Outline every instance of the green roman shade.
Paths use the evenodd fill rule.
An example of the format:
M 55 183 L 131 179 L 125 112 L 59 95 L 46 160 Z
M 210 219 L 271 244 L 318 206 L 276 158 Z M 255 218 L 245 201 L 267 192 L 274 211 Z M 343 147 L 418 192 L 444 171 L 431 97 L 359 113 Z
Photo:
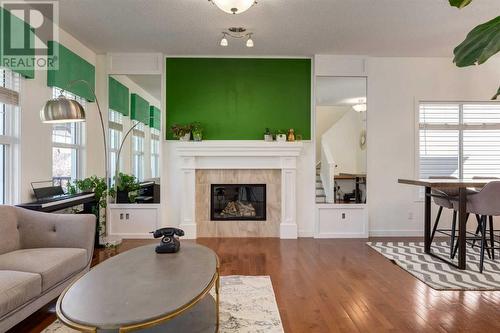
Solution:
M 131 115 L 131 119 L 133 119 L 141 122 L 144 124 L 149 126 L 150 120 L 150 110 L 149 103 L 143 98 L 137 94 L 134 93 L 130 95 Z
M 95 89 L 95 67 L 91 64 L 61 44 L 54 41 L 48 41 L 49 55 L 58 54 L 58 60 L 59 66 L 57 70 L 47 70 L 47 85 L 51 87 L 57 87 L 86 99 L 88 101 L 93 102 L 95 98 L 91 90 L 83 83 L 79 82 L 69 86 L 69 83 L 78 80 L 84 80 L 88 82 L 93 89 Z
M 109 108 L 115 111 L 120 113 L 125 116 L 129 116 L 129 89 L 124 85 L 115 79 L 109 76 L 109 87 L 108 94 L 109 104 Z
M 159 130 L 160 130 L 161 113 L 160 109 L 154 106 L 150 106 L 150 122 L 149 126 L 152 128 Z
M 9 12 L 9 11 L 1 7 L 0 18 L 0 36 L 2 49 L 0 51 L 0 67 L 8 68 L 18 73 L 27 78 L 35 78 L 35 73 L 34 66 L 35 52 L 34 44 L 35 38 L 34 32 L 28 24 Z

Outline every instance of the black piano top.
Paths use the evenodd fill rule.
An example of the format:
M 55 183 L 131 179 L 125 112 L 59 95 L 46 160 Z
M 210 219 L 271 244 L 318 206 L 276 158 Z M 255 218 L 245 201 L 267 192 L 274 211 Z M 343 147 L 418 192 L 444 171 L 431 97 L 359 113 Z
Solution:
M 38 211 L 47 212 L 52 212 L 76 206 L 81 204 L 90 203 L 95 201 L 95 195 L 92 191 L 92 193 L 84 193 L 72 194 L 58 195 L 45 198 L 32 202 L 16 205 L 19 207 Z

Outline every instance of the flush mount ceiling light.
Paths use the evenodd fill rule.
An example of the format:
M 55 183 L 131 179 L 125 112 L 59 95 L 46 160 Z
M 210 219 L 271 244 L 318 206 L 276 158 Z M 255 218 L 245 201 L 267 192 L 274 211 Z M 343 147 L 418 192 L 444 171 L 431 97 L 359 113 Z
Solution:
M 366 112 L 367 110 L 367 105 L 363 103 L 364 104 L 356 104 L 351 107 L 357 112 Z
M 242 27 L 230 27 L 226 33 L 226 31 L 222 32 L 222 37 L 220 41 L 220 46 L 225 47 L 227 47 L 229 44 L 227 37 L 229 37 L 239 39 L 245 39 L 246 37 L 246 47 L 251 48 L 255 47 L 254 46 L 254 42 L 252 38 L 253 34 L 254 33 L 248 32 L 246 32 L 246 29 Z
M 257 4 L 257 1 L 253 0 L 208 0 L 213 4 L 215 4 L 218 8 L 227 13 L 232 14 L 238 14 L 242 13 L 246 11 L 255 4 Z

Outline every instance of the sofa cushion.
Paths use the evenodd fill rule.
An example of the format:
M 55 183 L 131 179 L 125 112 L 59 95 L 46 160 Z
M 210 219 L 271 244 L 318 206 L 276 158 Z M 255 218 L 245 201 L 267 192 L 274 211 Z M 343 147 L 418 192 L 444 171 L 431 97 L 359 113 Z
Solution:
M 36 248 L 34 249 L 26 249 L 18 250 L 0 255 L 0 270 L 10 270 L 34 273 L 40 274 L 42 279 L 42 290 L 43 292 L 74 274 L 82 270 L 87 264 L 87 253 L 85 249 L 69 248 Z
M 0 318 L 32 299 L 39 296 L 41 293 L 41 288 L 42 282 L 41 277 L 39 274 L 5 270 L 0 270 Z
M 0 205 L 0 254 L 6 253 L 12 251 L 20 249 L 20 237 L 19 233 L 18 226 L 17 216 L 15 208 L 10 206 Z

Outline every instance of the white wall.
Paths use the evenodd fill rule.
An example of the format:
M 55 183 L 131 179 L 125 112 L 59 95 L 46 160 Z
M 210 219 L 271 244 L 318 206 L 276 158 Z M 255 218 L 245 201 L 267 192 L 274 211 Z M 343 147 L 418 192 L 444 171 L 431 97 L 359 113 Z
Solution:
M 32 197 L 30 182 L 48 180 L 52 178 L 52 125 L 41 123 L 39 113 L 45 102 L 52 97 L 52 88 L 47 86 L 47 71 L 36 71 L 34 79 L 24 79 L 21 86 L 19 151 L 20 155 L 19 182 L 18 198 L 14 198 L 14 203 L 30 201 Z M 104 175 L 102 132 L 95 102 L 87 103 L 86 144 L 87 157 L 84 162 L 84 175 Z M 65 31 L 60 30 L 59 37 L 62 44 L 92 64 L 96 65 L 96 54 Z M 107 122 L 107 112 L 104 116 Z M 101 69 L 96 68 L 96 73 Z
M 161 109 L 161 103 L 155 98 L 138 85 L 126 75 L 110 75 L 129 89 L 130 94 L 134 93 L 139 95 L 149 102 L 149 104 Z M 132 158 L 131 160 L 132 152 L 132 132 L 127 138 L 124 144 L 121 155 L 122 166 L 120 172 L 132 174 Z M 151 140 L 149 139 L 151 136 L 151 131 L 149 126 L 145 126 L 144 155 L 144 179 L 151 178 Z M 123 117 L 123 136 L 133 125 L 136 121 L 132 121 L 130 117 Z
M 321 141 L 321 136 L 330 128 L 341 118 L 343 117 L 345 113 L 349 111 L 351 108 L 347 106 L 316 106 L 315 118 L 316 118 L 315 125 L 316 123 L 315 132 L 315 139 L 318 144 L 316 146 L 316 163 L 320 163 L 321 151 L 321 145 L 319 144 Z

